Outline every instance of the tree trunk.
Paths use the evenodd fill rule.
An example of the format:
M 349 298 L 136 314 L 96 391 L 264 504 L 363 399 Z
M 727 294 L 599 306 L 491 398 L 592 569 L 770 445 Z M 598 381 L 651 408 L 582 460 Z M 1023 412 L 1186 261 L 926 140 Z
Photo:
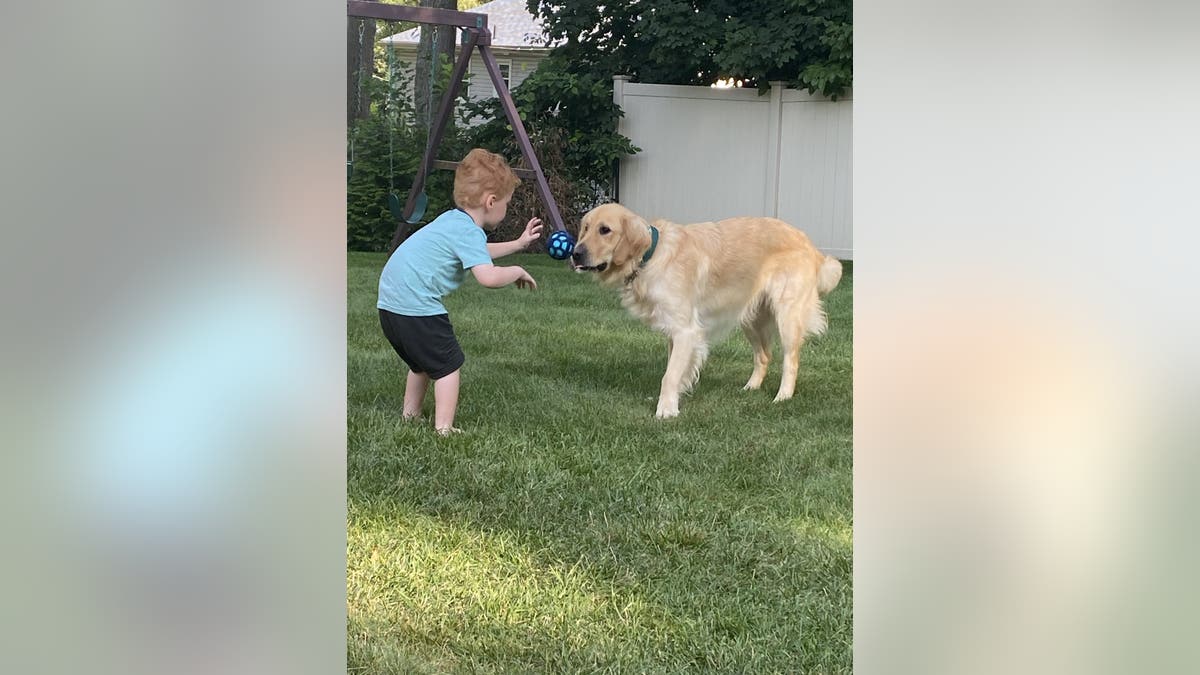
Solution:
M 415 68 L 414 85 L 414 96 L 415 112 L 418 124 L 428 130 L 432 125 L 432 120 L 440 103 L 440 96 L 435 87 L 440 69 L 431 66 L 443 62 L 454 63 L 457 31 L 454 27 L 422 24 Z M 421 6 L 458 10 L 457 0 L 421 0 Z
M 368 84 L 373 73 L 376 26 L 375 20 L 350 17 L 348 21 L 347 44 L 347 116 L 348 122 L 369 117 L 371 101 Z

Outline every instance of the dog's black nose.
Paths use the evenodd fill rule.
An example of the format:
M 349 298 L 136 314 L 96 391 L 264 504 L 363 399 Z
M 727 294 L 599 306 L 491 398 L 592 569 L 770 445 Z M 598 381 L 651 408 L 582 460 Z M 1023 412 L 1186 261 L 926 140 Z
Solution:
M 576 265 L 581 265 L 585 259 L 586 253 L 584 249 L 577 247 L 574 251 L 572 255 L 572 260 Z

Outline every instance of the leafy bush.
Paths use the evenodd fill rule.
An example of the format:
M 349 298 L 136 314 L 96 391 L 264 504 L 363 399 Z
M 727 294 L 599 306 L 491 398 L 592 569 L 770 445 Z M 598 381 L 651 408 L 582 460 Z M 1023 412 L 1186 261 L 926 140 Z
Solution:
M 373 102 L 369 118 L 354 121 L 348 130 L 347 245 L 349 250 L 372 251 L 386 250 L 402 222 L 393 217 L 388 205 L 389 194 L 396 194 L 402 203 L 406 200 L 423 157 L 427 136 L 425 130 L 413 124 L 413 108 L 405 93 L 410 87 L 411 79 L 403 76 L 401 69 L 393 69 L 396 74 L 388 81 L 388 67 L 378 69 L 384 75 L 371 78 L 368 84 Z M 453 175 L 443 171 L 433 171 L 426 177 L 424 190 L 428 198 L 427 219 L 453 207 L 452 193 Z M 439 157 L 456 157 L 465 154 L 465 139 L 453 129 L 448 129 L 439 146 Z M 409 232 L 417 226 L 404 226 Z M 449 70 L 445 68 L 444 77 L 448 78 Z
M 766 90 L 773 79 L 831 97 L 843 96 L 852 84 L 853 10 L 852 0 L 784 0 L 780 2 L 731 2 L 723 0 L 641 0 L 635 3 L 597 3 L 591 0 L 527 0 L 527 8 L 541 19 L 546 37 L 562 43 L 552 52 L 577 73 L 592 73 L 601 78 L 625 73 L 635 82 L 694 85 L 708 85 L 720 78 L 740 80 L 747 86 Z
M 620 112 L 612 102 L 611 80 L 569 73 L 559 62 L 549 58 L 512 93 L 566 227 L 573 232 L 581 214 L 607 196 L 618 157 L 639 151 L 615 131 Z M 409 89 L 399 76 L 391 82 L 378 76 L 369 83 L 373 103 L 370 117 L 356 122 L 348 131 L 348 157 L 352 155 L 347 188 L 347 249 L 386 252 L 421 226 L 404 224 L 394 218 L 388 207 L 388 195 L 394 192 L 402 202 L 407 198 L 426 146 L 426 131 L 412 124 L 413 110 L 403 93 Z M 497 98 L 475 103 L 460 102 L 456 125 L 447 129 L 438 147 L 438 159 L 458 160 L 474 147 L 482 147 L 505 156 L 513 167 L 524 167 L 522 154 Z M 539 198 L 534 179 L 523 179 L 510 204 L 508 217 L 489 237 L 497 242 L 517 237 L 532 216 L 541 217 L 545 224 L 544 240 L 552 230 L 549 214 Z M 425 222 L 453 207 L 453 171 L 434 170 L 426 177 L 425 190 L 428 197 Z M 439 90 L 447 83 L 451 69 L 444 63 Z M 486 120 L 472 127 L 466 124 L 471 118 Z
M 534 72 L 513 91 L 514 102 L 527 129 L 535 130 L 542 143 L 553 145 L 562 160 L 558 167 L 562 179 L 576 183 L 581 195 L 595 196 L 609 191 L 616 162 L 623 156 L 638 152 L 629 139 L 617 133 L 617 122 L 622 113 L 613 101 L 611 76 L 601 77 L 594 74 L 574 72 L 566 60 L 551 53 Z M 503 147 L 505 156 L 519 156 L 520 152 L 498 100 L 491 99 L 469 105 L 475 114 L 491 120 L 473 130 L 473 142 L 483 147 Z
M 576 233 L 581 216 L 598 201 L 599 197 L 580 182 L 571 180 L 565 162 L 563 149 L 566 145 L 564 138 L 566 131 L 552 127 L 532 133 L 531 142 L 565 226 L 572 234 Z M 540 217 L 543 222 L 543 233 L 541 242 L 528 250 L 544 252 L 546 240 L 553 231 L 553 224 L 538 192 L 536 178 L 525 178 L 517 188 L 509 205 L 507 218 L 488 236 L 493 241 L 506 241 L 517 237 L 532 217 Z M 515 157 L 508 156 L 511 166 L 524 167 L 523 159 L 518 152 Z

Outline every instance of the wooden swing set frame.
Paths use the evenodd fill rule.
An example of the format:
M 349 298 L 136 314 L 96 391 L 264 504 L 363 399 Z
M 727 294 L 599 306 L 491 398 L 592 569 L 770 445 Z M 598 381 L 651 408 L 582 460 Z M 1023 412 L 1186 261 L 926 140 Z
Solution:
M 496 60 L 491 50 L 491 35 L 485 14 L 426 7 L 414 7 L 386 4 L 362 0 L 347 0 L 348 17 L 378 19 L 389 21 L 405 21 L 454 27 L 463 30 L 462 45 L 447 89 L 444 93 L 434 120 L 422 162 L 415 177 L 403 210 L 403 220 L 407 222 L 413 213 L 418 195 L 423 192 L 426 177 L 432 169 L 455 169 L 459 162 L 434 159 L 474 48 L 478 50 L 500 100 L 501 106 L 512 129 L 528 168 L 513 168 L 514 174 L 523 179 L 535 179 L 538 193 L 547 210 L 551 226 L 556 230 L 565 231 L 564 223 L 511 95 L 503 80 Z

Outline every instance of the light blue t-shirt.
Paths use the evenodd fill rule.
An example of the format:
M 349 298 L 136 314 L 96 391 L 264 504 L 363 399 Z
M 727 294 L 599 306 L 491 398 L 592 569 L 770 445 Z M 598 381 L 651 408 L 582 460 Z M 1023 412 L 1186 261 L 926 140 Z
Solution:
M 441 299 L 462 284 L 466 277 L 467 270 L 477 265 L 493 263 L 487 249 L 486 233 L 463 210 L 451 209 L 414 233 L 400 245 L 388 260 L 381 274 L 377 307 L 397 314 L 409 316 L 432 316 L 447 313 Z

